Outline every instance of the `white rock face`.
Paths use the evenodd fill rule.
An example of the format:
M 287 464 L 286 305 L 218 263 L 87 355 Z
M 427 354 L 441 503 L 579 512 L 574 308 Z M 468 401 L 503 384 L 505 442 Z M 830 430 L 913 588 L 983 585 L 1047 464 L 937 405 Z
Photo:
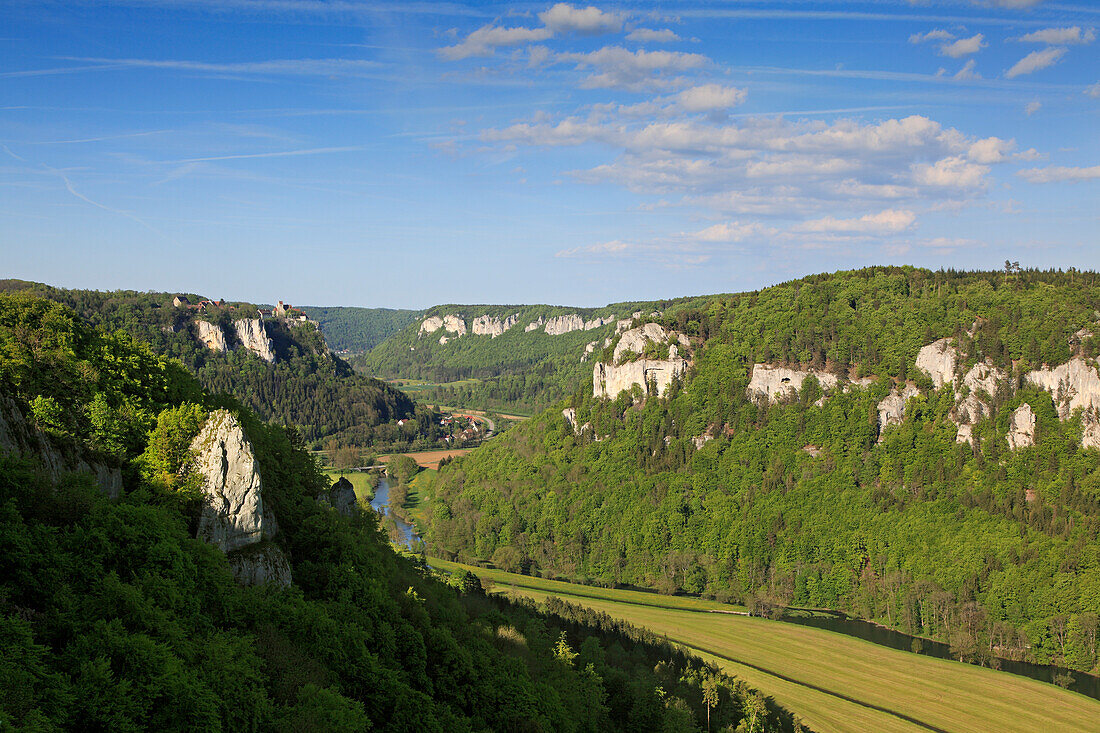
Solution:
M 709 431 L 698 436 L 695 436 L 691 439 L 696 450 L 701 449 L 708 441 L 714 440 L 714 436 L 710 435 Z
M 593 374 L 593 396 L 601 398 L 614 398 L 622 391 L 629 390 L 635 385 L 640 385 L 644 390 L 647 383 L 654 382 L 658 395 L 664 395 L 674 378 L 685 373 L 689 362 L 681 357 L 662 361 L 642 359 L 620 365 L 595 362 Z
M 450 338 L 445 335 L 441 335 L 439 339 L 439 343 L 440 345 L 444 345 L 450 341 Z
M 270 363 L 275 361 L 275 357 L 272 340 L 268 337 L 264 328 L 263 321 L 258 319 L 241 319 L 233 322 L 238 340 L 245 348 L 254 353 L 262 359 Z
M 501 335 L 517 323 L 519 317 L 517 313 L 502 320 L 496 316 L 483 315 L 475 318 L 472 324 L 472 332 L 476 335 L 487 335 L 493 338 Z
M 584 352 L 581 358 L 581 362 L 587 361 L 588 357 L 593 353 L 600 341 L 594 341 L 587 343 L 584 349 Z
M 614 350 L 613 361 L 617 364 L 621 363 L 624 355 L 628 353 L 643 354 L 648 343 L 651 342 L 663 344 L 669 341 L 669 334 L 657 323 L 647 323 L 642 326 L 624 332 Z
M 1026 378 L 1029 383 L 1046 390 L 1052 394 L 1060 419 L 1065 420 L 1072 416 L 1076 410 L 1081 409 L 1082 435 L 1082 446 L 1092 448 L 1100 448 L 1100 376 L 1096 369 L 1096 362 L 1077 356 L 1068 362 L 1053 369 L 1045 366 L 1041 369 L 1030 372 Z
M 956 438 L 956 443 L 968 443 L 973 447 L 975 444 L 976 438 L 973 434 L 973 426 L 970 424 L 962 424 L 958 426 Z
M 954 384 L 955 380 L 955 372 L 958 359 L 958 354 L 951 338 L 943 338 L 921 348 L 916 359 L 916 367 L 930 376 L 937 389 L 949 383 Z
M 824 391 L 830 391 L 836 388 L 838 381 L 837 377 L 830 372 L 819 370 L 797 370 L 766 364 L 754 364 L 751 378 L 746 391 L 749 398 L 757 402 L 774 403 L 786 396 L 800 392 L 804 380 L 811 375 L 816 377 Z
M 877 405 L 878 421 L 878 426 L 881 441 L 882 433 L 886 427 L 899 424 L 904 420 L 906 404 L 909 398 L 919 395 L 919 390 L 913 385 L 907 384 L 900 392 L 895 388 Z
M 532 322 L 527 326 L 525 328 L 525 332 L 529 332 L 537 330 L 543 327 L 545 320 L 541 315 L 536 321 Z
M 202 429 L 192 443 L 191 448 L 196 454 L 190 467 L 202 477 L 202 488 L 206 498 L 199 524 L 198 537 L 217 546 L 227 553 L 261 541 L 264 537 L 265 523 L 261 478 L 257 468 L 253 448 L 235 417 L 225 409 L 211 413 Z
M 567 408 L 562 411 L 563 417 L 568 425 L 572 428 L 574 435 L 581 435 L 584 431 L 592 429 L 591 423 L 587 422 L 582 425 L 577 423 L 577 417 L 575 408 Z
M 443 319 L 435 315 L 424 320 L 420 326 L 418 335 L 423 335 L 433 333 L 443 327 Z
M 633 318 L 628 318 L 626 319 L 619 320 L 616 322 L 615 333 L 617 334 L 621 333 L 629 329 L 633 322 Z
M 550 318 L 545 321 L 544 330 L 548 335 L 560 335 L 585 328 L 585 323 L 582 317 L 576 314 L 569 314 L 571 315 L 559 316 Z
M 966 374 L 963 379 L 963 384 L 972 392 L 983 392 L 990 397 L 996 394 L 998 383 L 1007 378 L 1007 373 L 987 363 L 981 363 L 973 366 Z
M 447 331 L 455 334 L 456 338 L 466 335 L 467 331 L 467 327 L 465 322 L 459 315 L 447 315 L 443 317 L 443 328 Z
M 595 319 L 584 322 L 584 330 L 592 330 L 615 322 L 615 316 L 613 314 L 604 318 L 596 317 Z
M 1033 446 L 1036 426 L 1036 417 L 1029 403 L 1023 403 L 1014 411 L 1010 420 L 1007 439 L 1009 446 L 1012 450 Z
M 969 391 L 966 397 L 958 403 L 949 416 L 961 428 L 957 434 L 957 442 L 967 441 L 974 445 L 973 429 L 962 430 L 961 426 L 972 426 L 979 421 L 994 414 L 991 398 L 996 392 L 1000 382 L 1007 378 L 1007 373 L 987 363 L 973 365 L 963 378 L 963 384 Z
M 227 353 L 228 349 L 224 333 L 218 325 L 202 320 L 195 320 L 199 340 L 210 350 L 219 353 Z

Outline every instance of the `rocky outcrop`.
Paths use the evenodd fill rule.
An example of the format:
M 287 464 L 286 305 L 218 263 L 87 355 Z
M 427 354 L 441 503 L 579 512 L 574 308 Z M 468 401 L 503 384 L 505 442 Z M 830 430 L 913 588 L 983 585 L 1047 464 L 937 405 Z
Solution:
M 345 477 L 340 477 L 329 490 L 320 493 L 317 498 L 318 502 L 331 507 L 344 516 L 351 516 L 359 510 L 359 503 L 352 483 Z
M 1040 370 L 1030 371 L 1026 377 L 1027 382 L 1051 393 L 1060 419 L 1069 419 L 1077 410 L 1081 410 L 1082 442 L 1083 447 L 1100 448 L 1100 376 L 1097 372 L 1095 360 L 1076 356 L 1067 363 L 1052 369 L 1044 365 Z
M 1014 411 L 1010 419 L 1007 439 L 1010 449 L 1014 450 L 1033 446 L 1035 437 L 1036 417 L 1030 405 L 1025 402 Z
M 275 357 L 272 340 L 268 337 L 262 320 L 258 318 L 254 319 L 241 319 L 233 322 L 237 338 L 242 346 L 255 354 L 265 361 L 271 363 L 275 361 Z
M 439 341 L 438 341 L 440 345 L 444 345 L 450 341 L 451 340 L 448 336 L 444 335 L 440 336 Z
M 597 317 L 594 319 L 584 322 L 584 330 L 591 330 L 605 326 L 615 322 L 615 317 L 613 314 L 603 318 Z
M 241 582 L 250 582 L 258 578 L 266 578 L 265 582 L 290 583 L 289 568 L 278 547 L 260 548 L 235 556 L 237 552 L 272 539 L 277 530 L 273 514 L 264 507 L 262 483 L 253 448 L 236 418 L 226 410 L 219 410 L 211 413 L 190 446 L 194 455 L 189 469 L 200 477 L 204 501 L 197 532 L 198 538 L 218 547 L 229 556 L 235 574 Z
M 97 458 L 75 445 L 61 445 L 26 421 L 16 401 L 0 395 L 0 451 L 38 458 L 49 479 L 56 482 L 65 474 L 76 473 L 86 473 L 91 475 L 104 493 L 112 499 L 120 497 L 122 487 L 122 477 L 120 468 Z
M 613 357 L 615 363 L 621 363 L 625 354 L 644 354 L 649 342 L 661 344 L 674 340 L 686 348 L 690 342 L 683 334 L 668 334 L 663 327 L 655 323 L 647 323 L 642 326 L 625 331 L 616 345 Z
M 623 391 L 632 389 L 636 384 L 645 390 L 647 384 L 653 383 L 657 394 L 663 396 L 674 379 L 687 371 L 688 361 L 682 358 L 676 357 L 665 360 L 656 360 L 642 359 L 620 365 L 595 362 L 593 374 L 593 396 L 600 398 L 613 398 Z
M 954 384 L 958 354 L 952 338 L 943 338 L 921 348 L 918 353 L 916 360 L 916 367 L 930 376 L 934 385 L 938 389 L 949 383 Z
M 436 316 L 431 316 L 424 320 L 419 327 L 418 336 L 433 333 L 443 327 L 443 319 Z
M 545 321 L 544 330 L 547 335 L 560 335 L 574 331 L 585 329 L 585 321 L 580 315 L 574 314 L 552 317 Z
M 811 376 L 816 377 L 823 390 L 827 392 L 836 388 L 839 379 L 833 374 L 827 371 L 813 369 L 799 370 L 767 364 L 754 364 L 751 378 L 746 390 L 747 396 L 755 402 L 766 404 L 772 404 L 782 399 L 796 394 L 801 390 L 804 380 Z
M 228 347 L 223 330 L 219 325 L 203 320 L 195 320 L 197 338 L 209 349 L 217 353 L 228 353 Z
M 237 582 L 243 585 L 252 586 L 271 584 L 279 586 L 289 586 L 292 581 L 291 569 L 285 555 L 278 546 L 270 542 L 262 542 L 228 555 L 230 568 Z
M 588 357 L 594 352 L 600 341 L 592 341 L 585 345 L 584 352 L 581 358 L 581 362 L 587 361 Z
M 627 318 L 620 320 L 616 321 L 615 328 L 615 333 L 619 334 L 624 332 L 630 328 L 634 320 L 633 318 Z
M 430 334 L 442 329 L 453 334 L 457 337 L 465 336 L 467 332 L 467 327 L 465 321 L 458 315 L 450 314 L 442 317 L 432 316 L 425 319 L 421 324 L 418 332 L 418 336 Z
M 967 392 L 966 397 L 959 401 L 951 413 L 950 417 L 960 429 L 956 436 L 957 442 L 968 442 L 973 445 L 974 437 L 972 428 L 963 430 L 963 426 L 970 426 L 993 414 L 992 396 L 996 394 L 999 384 L 1008 378 L 1006 373 L 987 362 L 974 365 L 963 377 L 962 386 Z
M 912 397 L 919 395 L 919 391 L 914 385 L 906 384 L 900 392 L 897 388 L 892 389 L 888 395 L 877 405 L 878 427 L 881 441 L 882 433 L 886 427 L 900 424 L 904 418 L 907 401 Z
M 529 332 L 537 330 L 543 327 L 545 320 L 541 315 L 537 320 L 532 322 L 527 326 L 525 328 L 525 332 Z
M 517 323 L 519 318 L 518 313 L 503 319 L 494 316 L 484 315 L 475 318 L 472 324 L 472 332 L 476 335 L 486 335 L 494 338 L 501 335 Z

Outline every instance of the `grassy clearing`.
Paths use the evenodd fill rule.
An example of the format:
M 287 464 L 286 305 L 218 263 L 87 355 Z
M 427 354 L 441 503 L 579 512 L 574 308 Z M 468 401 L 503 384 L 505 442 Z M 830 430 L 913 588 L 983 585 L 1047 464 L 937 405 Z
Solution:
M 356 472 L 342 473 L 338 471 L 326 470 L 325 475 L 335 482 L 342 477 L 347 479 L 352 483 L 356 496 L 360 504 L 368 504 L 374 497 L 374 477 L 367 473 L 361 472 Z
M 708 601 L 610 589 L 599 589 L 470 567 L 466 568 L 494 584 L 492 590 L 542 601 L 551 594 L 650 629 L 686 646 L 770 696 L 805 720 L 815 731 L 1021 731 L 1095 731 L 1100 729 L 1100 701 L 1020 676 L 899 651 L 824 630 L 726 613 L 699 613 Z M 445 569 L 465 567 L 432 559 L 432 564 Z M 638 596 L 649 597 L 649 603 L 640 603 Z

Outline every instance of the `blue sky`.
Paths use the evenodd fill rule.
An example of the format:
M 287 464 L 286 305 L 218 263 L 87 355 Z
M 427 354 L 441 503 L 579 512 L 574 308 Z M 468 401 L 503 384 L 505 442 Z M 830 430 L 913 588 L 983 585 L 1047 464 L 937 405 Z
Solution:
M 548 302 L 580 305 L 751 289 L 814 272 L 888 263 L 961 268 L 997 268 L 1008 258 L 1025 266 L 1100 269 L 1100 2 L 1040 0 L 805 2 L 799 0 L 573 4 L 397 3 L 346 0 L 161 0 L 52 2 L 8 0 L 0 12 L 0 274 L 79 288 L 191 291 L 229 299 L 418 308 L 441 302 Z

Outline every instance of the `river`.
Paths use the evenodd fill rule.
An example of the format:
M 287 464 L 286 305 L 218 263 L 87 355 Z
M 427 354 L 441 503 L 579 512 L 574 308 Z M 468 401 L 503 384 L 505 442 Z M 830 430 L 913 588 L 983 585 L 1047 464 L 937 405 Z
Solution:
M 383 475 L 380 480 L 370 504 L 375 511 L 384 516 L 390 516 L 397 529 L 399 537 L 399 544 L 410 550 L 421 543 L 421 539 L 412 525 L 395 515 L 391 515 L 389 511 L 389 495 L 390 489 L 387 477 Z

